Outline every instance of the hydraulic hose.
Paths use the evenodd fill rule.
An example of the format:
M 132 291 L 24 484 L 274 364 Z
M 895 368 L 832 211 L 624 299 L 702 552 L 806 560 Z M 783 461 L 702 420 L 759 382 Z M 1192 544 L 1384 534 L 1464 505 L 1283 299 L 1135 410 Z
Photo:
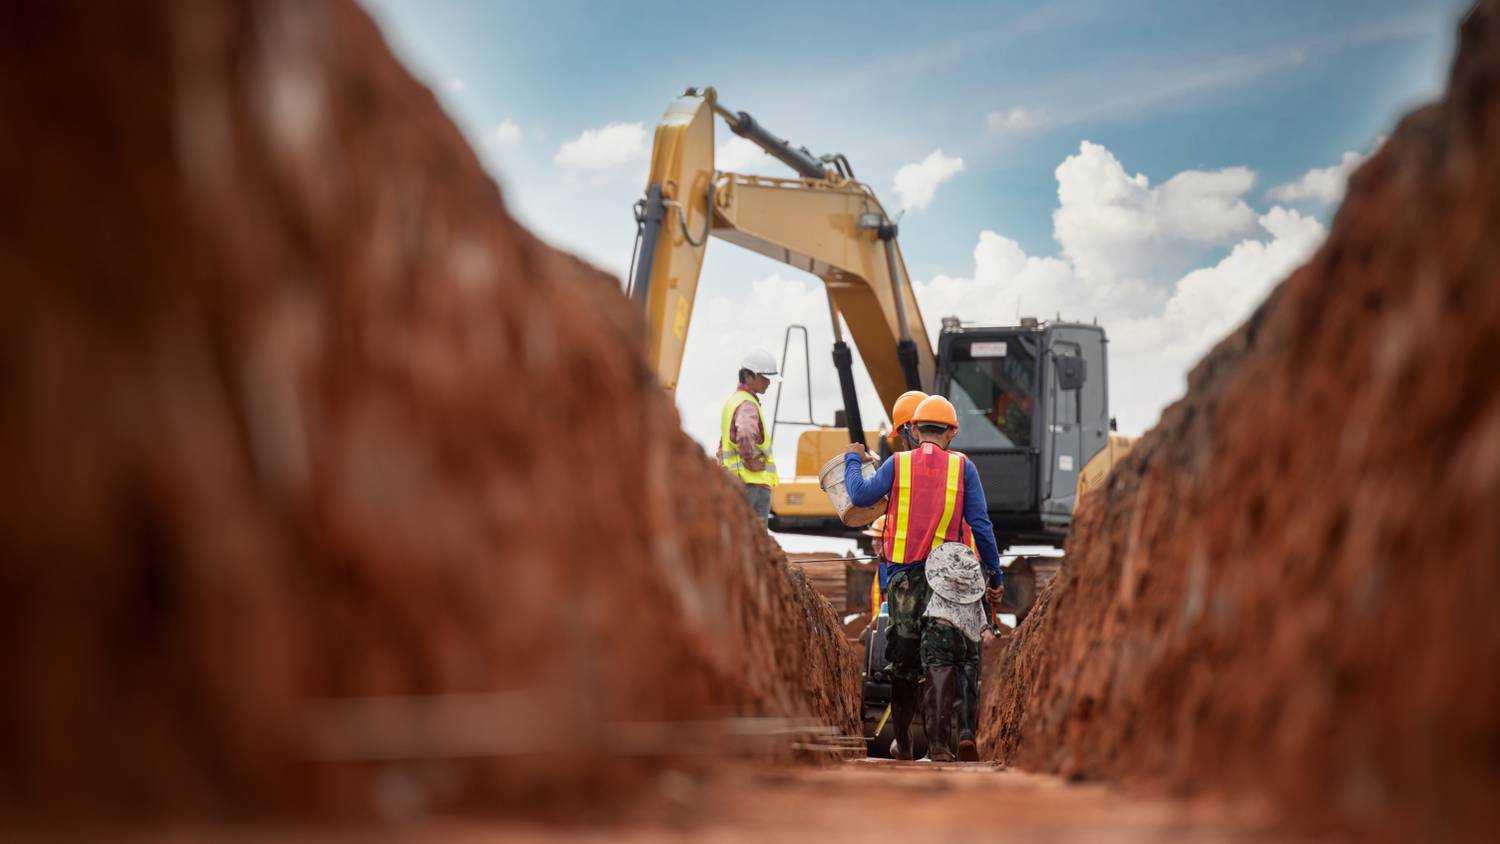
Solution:
M 683 236 L 691 246 L 695 248 L 700 247 L 705 243 L 709 235 L 712 223 L 713 203 L 716 185 L 715 180 L 711 178 L 705 193 L 705 215 L 702 233 L 696 240 L 689 230 L 686 219 L 686 210 L 683 204 L 674 200 L 667 200 L 664 204 L 675 208 Z

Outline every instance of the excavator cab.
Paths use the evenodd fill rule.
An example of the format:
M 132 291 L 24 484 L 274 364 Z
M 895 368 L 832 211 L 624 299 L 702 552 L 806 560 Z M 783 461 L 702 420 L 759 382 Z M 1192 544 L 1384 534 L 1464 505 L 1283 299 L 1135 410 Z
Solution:
M 1109 421 L 1104 329 L 1094 325 L 1061 322 L 1044 324 L 1029 319 L 1014 327 L 966 327 L 951 318 L 945 321 L 939 340 L 936 392 L 948 397 L 957 410 L 961 428 L 952 446 L 968 455 L 978 469 L 993 522 L 1003 544 L 1062 546 L 1069 528 L 1083 466 L 1108 445 Z

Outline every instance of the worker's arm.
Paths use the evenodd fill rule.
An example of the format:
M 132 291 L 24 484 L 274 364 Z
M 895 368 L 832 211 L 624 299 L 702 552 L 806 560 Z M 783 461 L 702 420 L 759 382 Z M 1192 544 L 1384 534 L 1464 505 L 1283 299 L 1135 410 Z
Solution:
M 887 458 L 868 482 L 861 476 L 862 452 L 850 450 L 845 452 L 845 487 L 852 503 L 856 506 L 867 506 L 875 503 L 890 492 L 893 483 L 895 458 Z
M 758 449 L 763 434 L 758 410 L 752 402 L 746 401 L 740 404 L 733 415 L 731 431 L 731 437 L 745 467 L 751 471 L 761 471 L 765 469 L 765 462 Z
M 993 589 L 1001 586 L 1003 581 L 998 548 L 992 524 L 988 515 L 987 504 L 977 469 L 971 460 L 964 459 L 964 517 L 972 532 L 986 577 L 988 586 Z

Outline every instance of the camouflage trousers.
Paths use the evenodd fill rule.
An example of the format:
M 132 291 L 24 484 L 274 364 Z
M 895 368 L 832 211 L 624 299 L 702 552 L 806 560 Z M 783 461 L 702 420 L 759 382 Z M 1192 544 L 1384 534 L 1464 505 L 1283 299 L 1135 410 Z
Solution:
M 895 569 L 889 580 L 886 597 L 892 622 L 887 641 L 885 657 L 892 666 L 892 675 L 915 683 L 921 677 L 924 667 L 947 665 L 960 666 L 979 663 L 979 644 L 968 640 L 956 627 L 946 621 L 923 617 L 932 593 L 920 566 Z

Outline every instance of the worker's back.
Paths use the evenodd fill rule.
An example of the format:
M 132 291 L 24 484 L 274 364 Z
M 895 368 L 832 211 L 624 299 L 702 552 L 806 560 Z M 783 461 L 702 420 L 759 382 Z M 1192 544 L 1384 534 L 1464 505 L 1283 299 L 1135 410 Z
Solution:
M 964 499 L 964 458 L 929 441 L 910 451 L 898 453 L 891 458 L 896 462 L 890 500 L 887 512 L 888 526 L 885 538 L 885 557 L 894 565 L 922 562 L 933 548 L 945 541 L 962 541 L 962 503 Z

